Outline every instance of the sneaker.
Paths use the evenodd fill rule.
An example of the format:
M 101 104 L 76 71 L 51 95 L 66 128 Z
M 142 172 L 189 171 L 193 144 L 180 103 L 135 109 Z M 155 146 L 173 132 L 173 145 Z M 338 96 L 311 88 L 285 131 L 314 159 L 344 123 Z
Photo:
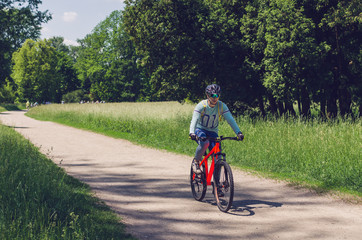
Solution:
M 195 158 L 194 161 L 192 163 L 192 168 L 193 172 L 197 174 L 201 174 L 202 170 L 201 172 L 199 161 L 198 162 Z

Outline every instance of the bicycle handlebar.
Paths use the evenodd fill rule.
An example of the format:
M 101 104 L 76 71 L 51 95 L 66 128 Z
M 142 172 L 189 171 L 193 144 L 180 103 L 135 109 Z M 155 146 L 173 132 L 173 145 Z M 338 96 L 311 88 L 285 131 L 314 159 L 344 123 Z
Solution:
M 221 136 L 216 138 L 210 137 L 205 137 L 200 139 L 201 141 L 212 140 L 210 141 L 220 142 L 224 140 L 230 140 L 243 141 L 241 140 L 240 140 L 236 137 L 225 137 Z M 196 140 L 199 140 L 199 138 L 200 137 L 196 136 Z

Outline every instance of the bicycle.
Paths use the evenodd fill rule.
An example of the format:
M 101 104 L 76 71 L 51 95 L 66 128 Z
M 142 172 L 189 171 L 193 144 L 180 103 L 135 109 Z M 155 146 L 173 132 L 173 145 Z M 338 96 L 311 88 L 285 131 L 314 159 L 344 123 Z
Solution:
M 221 136 L 217 138 L 204 138 L 215 142 L 215 145 L 208 154 L 205 152 L 203 160 L 199 162 L 201 174 L 196 174 L 193 172 L 192 165 L 195 160 L 194 159 L 191 165 L 190 178 L 190 183 L 193 196 L 197 201 L 202 201 L 206 194 L 207 186 L 213 186 L 213 192 L 218 207 L 220 211 L 225 212 L 229 210 L 232 205 L 234 194 L 234 184 L 232 171 L 229 165 L 226 161 L 226 154 L 222 153 L 221 142 L 224 140 L 235 140 L 239 141 L 238 137 L 225 137 Z M 212 155 L 212 160 L 209 168 L 208 166 L 208 160 Z M 212 182 L 212 177 L 215 179 Z

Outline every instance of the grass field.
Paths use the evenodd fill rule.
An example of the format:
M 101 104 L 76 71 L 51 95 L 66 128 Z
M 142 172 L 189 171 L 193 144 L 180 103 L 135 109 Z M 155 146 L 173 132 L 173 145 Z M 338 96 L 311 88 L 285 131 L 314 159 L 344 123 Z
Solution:
M 257 120 L 246 117 L 241 117 L 236 120 L 245 135 L 245 140 L 241 142 L 225 142 L 224 149 L 227 154 L 227 159 L 232 165 L 268 176 L 289 181 L 295 184 L 311 187 L 323 191 L 335 190 L 357 196 L 362 197 L 362 120 L 343 120 L 339 119 L 332 122 L 326 122 L 315 120 L 306 121 L 299 119 Z M 189 126 L 194 105 L 171 102 L 160 102 L 158 103 L 128 103 L 51 105 L 38 107 L 31 110 L 27 115 L 37 119 L 54 121 L 76 127 L 87 129 L 114 137 L 124 138 L 137 143 L 188 155 L 193 156 L 197 144 L 188 139 Z M 226 122 L 222 121 L 220 128 L 220 135 L 235 135 Z
M 25 239 L 34 240 L 41 239 L 91 239 L 134 239 L 125 232 L 124 225 L 120 224 L 120 219 L 106 206 L 93 196 L 88 186 L 69 176 L 60 168 L 42 154 L 27 140 L 10 128 L 0 124 L 0 239 L 4 240 Z
M 8 111 L 17 110 L 25 109 L 25 104 L 23 103 L 16 104 L 0 103 L 0 112 Z

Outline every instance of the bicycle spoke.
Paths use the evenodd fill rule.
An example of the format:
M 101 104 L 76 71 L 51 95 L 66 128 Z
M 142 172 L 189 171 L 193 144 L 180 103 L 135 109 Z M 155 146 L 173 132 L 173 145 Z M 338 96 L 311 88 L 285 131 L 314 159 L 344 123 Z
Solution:
M 229 210 L 232 204 L 234 191 L 234 187 L 232 174 L 231 169 L 228 164 L 224 161 L 221 161 L 218 167 L 218 171 L 214 174 L 217 174 L 215 180 L 216 178 L 215 189 L 215 197 L 218 206 L 221 211 L 225 212 Z
M 206 178 L 204 174 L 197 175 L 193 172 L 192 168 L 192 164 L 191 166 L 190 175 L 190 183 L 193 196 L 196 200 L 201 201 L 202 201 L 205 196 L 207 187 L 206 180 Z

